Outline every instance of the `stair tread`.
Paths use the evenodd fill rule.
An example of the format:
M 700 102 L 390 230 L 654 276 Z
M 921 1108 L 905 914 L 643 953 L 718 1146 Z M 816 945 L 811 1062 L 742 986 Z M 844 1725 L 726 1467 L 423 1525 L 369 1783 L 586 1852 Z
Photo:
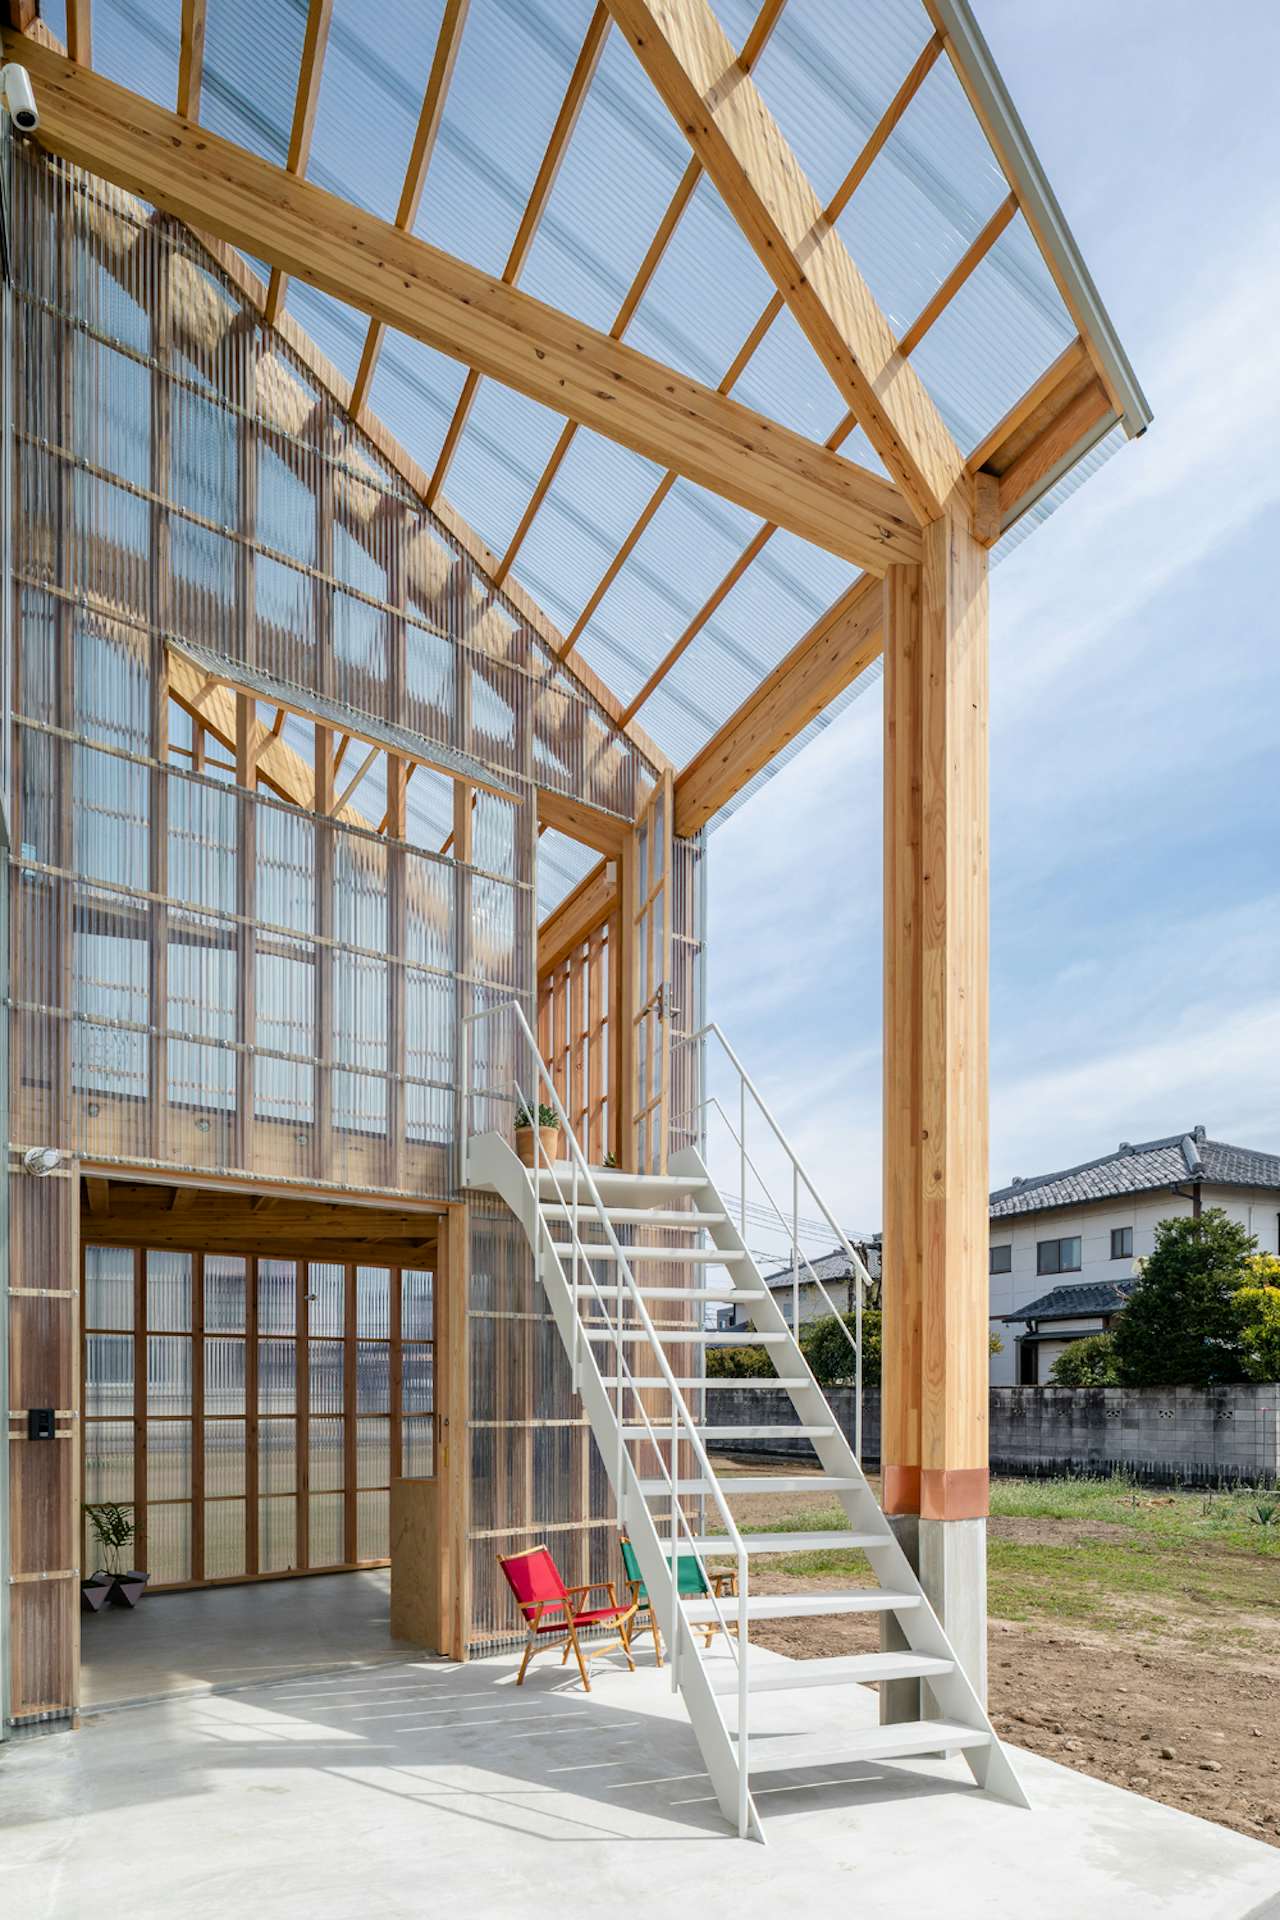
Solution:
M 954 1722 L 927 1720 L 866 1727 L 835 1736 L 829 1733 L 772 1736 L 756 1734 L 749 1735 L 748 1760 L 750 1774 L 812 1765 L 894 1758 L 954 1749 L 989 1745 L 994 1737 L 987 1729 L 970 1727 Z
M 704 1442 L 725 1439 L 741 1439 L 768 1438 L 780 1434 L 790 1438 L 811 1438 L 832 1436 L 837 1430 L 833 1424 L 818 1426 L 758 1427 L 709 1427 L 697 1426 L 696 1431 Z M 625 1424 L 622 1430 L 624 1439 L 632 1440 L 650 1439 L 649 1428 Z M 655 1417 L 656 1438 L 661 1441 L 670 1437 L 660 1430 L 663 1416 Z
M 878 1652 L 818 1659 L 788 1660 L 783 1667 L 749 1665 L 748 1680 L 750 1694 L 852 1684 L 864 1684 L 902 1678 L 940 1676 L 954 1671 L 954 1662 L 945 1658 L 908 1652 Z M 739 1688 L 736 1667 L 711 1673 L 713 1692 L 723 1696 L 736 1696 Z
M 603 1194 L 606 1189 L 623 1193 L 651 1190 L 672 1196 L 683 1195 L 705 1190 L 710 1184 L 703 1176 L 639 1173 L 616 1169 L 591 1167 L 591 1176 L 596 1188 Z M 573 1167 L 569 1160 L 555 1162 L 556 1176 L 545 1166 L 538 1171 L 540 1188 L 549 1188 L 554 1198 L 562 1198 L 567 1184 L 572 1183 Z
M 722 1213 L 693 1210 L 635 1207 L 613 1207 L 605 1203 L 605 1212 L 612 1224 L 637 1224 L 656 1227 L 689 1228 L 722 1223 L 726 1218 Z M 556 1201 L 540 1201 L 540 1211 L 544 1217 L 553 1217 L 559 1220 L 570 1218 L 574 1211 L 572 1202 Z M 595 1215 L 594 1205 L 589 1196 L 581 1196 L 578 1205 L 579 1219 L 591 1220 Z
M 667 1329 L 671 1338 L 705 1345 L 784 1344 L 790 1341 L 790 1335 L 785 1333 L 752 1334 L 745 1342 L 734 1336 L 726 1336 L 716 1333 L 691 1329 Z M 614 1339 L 615 1333 L 613 1328 L 587 1326 L 583 1329 L 589 1339 Z M 642 1326 L 622 1328 L 622 1339 L 648 1339 L 648 1333 Z
M 748 1553 L 761 1554 L 819 1550 L 829 1546 L 847 1549 L 864 1549 L 886 1545 L 885 1535 L 845 1530 L 828 1530 L 812 1532 L 741 1534 L 742 1545 Z M 692 1547 L 705 1554 L 734 1556 L 736 1550 L 726 1533 L 693 1537 Z
M 714 1265 L 739 1263 L 748 1257 L 744 1252 L 702 1248 L 625 1246 L 618 1251 L 606 1243 L 579 1242 L 578 1251 L 580 1259 L 615 1261 L 623 1257 L 628 1263 L 660 1261 L 678 1263 Z M 553 1238 L 551 1243 L 558 1252 L 572 1255 L 575 1247 L 573 1241 Z
M 767 1493 L 812 1492 L 815 1496 L 830 1491 L 857 1491 L 865 1484 L 858 1479 L 809 1474 L 804 1476 L 766 1475 L 726 1475 L 713 1482 L 706 1479 L 685 1480 L 678 1483 L 677 1491 L 680 1495 L 711 1493 L 717 1486 L 724 1495 Z M 640 1493 L 647 1497 L 670 1495 L 671 1488 L 667 1480 L 645 1479 L 640 1482 Z
M 723 1379 L 715 1377 L 700 1376 L 696 1377 L 677 1377 L 677 1385 L 683 1389 L 711 1388 L 717 1390 L 750 1390 L 760 1384 L 758 1380 Z M 663 1376 L 634 1376 L 623 1381 L 622 1385 L 638 1388 L 661 1388 L 668 1384 Z M 782 1389 L 806 1387 L 812 1383 L 807 1376 L 770 1378 L 768 1385 Z M 602 1384 L 610 1388 L 618 1384 L 618 1376 L 602 1376 Z
M 748 1595 L 747 1614 L 749 1620 L 797 1618 L 856 1612 L 896 1612 L 921 1606 L 921 1596 L 874 1589 L 861 1589 L 831 1593 L 768 1595 Z M 738 1598 L 726 1598 L 717 1605 L 710 1600 L 695 1600 L 683 1603 L 684 1618 L 692 1625 L 717 1621 L 722 1612 L 727 1619 L 738 1612 Z
M 765 1298 L 764 1290 L 727 1292 L 724 1288 L 703 1288 L 657 1287 L 640 1285 L 634 1290 L 644 1299 L 701 1301 L 713 1300 L 726 1304 Z M 624 1284 L 609 1282 L 596 1287 L 580 1284 L 570 1289 L 577 1299 L 612 1299 L 632 1297 L 633 1290 Z

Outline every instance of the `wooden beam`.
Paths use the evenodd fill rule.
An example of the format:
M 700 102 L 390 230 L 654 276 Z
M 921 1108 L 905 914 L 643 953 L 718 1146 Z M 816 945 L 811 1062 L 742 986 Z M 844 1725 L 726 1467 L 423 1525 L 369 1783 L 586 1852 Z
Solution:
M 988 867 L 988 710 L 987 559 L 957 511 L 926 530 L 924 567 L 892 571 L 885 589 L 885 893 L 884 1496 L 886 1509 L 941 1520 L 979 1518 L 987 1512 Z
M 86 67 L 92 66 L 92 0 L 67 0 L 66 12 L 67 46 L 69 58 Z
M 161 209 L 248 251 L 654 460 L 878 574 L 896 560 L 916 561 L 920 538 L 896 489 L 848 461 L 535 300 L 170 113 L 24 40 L 21 45 L 41 97 L 41 145 L 145 197 Z
M 207 0 L 182 0 L 177 101 L 177 113 L 184 119 L 198 121 L 200 112 L 207 11 Z
M 516 284 L 525 264 L 597 68 L 611 23 L 606 7 L 598 3 L 592 16 L 506 262 L 501 279 L 508 285 Z M 481 376 L 473 368 L 468 374 L 453 413 L 427 492 L 427 504 L 432 506 L 442 486 L 471 409 Z
M 39 0 L 5 0 L 4 11 L 7 24 L 17 32 L 26 33 L 39 22 Z
M 396 228 L 406 232 L 413 230 L 439 129 L 471 0 L 446 0 L 432 64 L 395 219 Z M 385 324 L 375 319 L 369 326 L 351 395 L 350 410 L 356 418 L 363 412 L 385 331 Z
M 892 331 L 749 76 L 744 74 L 707 0 L 607 0 L 611 12 L 742 230 L 922 525 L 938 517 L 964 477 L 964 460 L 926 389 L 899 351 Z
M 813 626 L 676 778 L 675 831 L 681 837 L 695 833 L 880 654 L 882 638 L 881 583 L 865 576 L 859 579 Z
M 106 1180 L 98 1178 L 86 1178 L 85 1185 L 90 1214 L 103 1218 L 110 1213 L 110 1184 Z
M 1093 444 L 1117 417 L 1103 382 L 1095 376 L 1085 389 L 1068 402 L 999 477 L 999 507 L 1002 526 L 1007 525 L 1037 495 L 1055 472 L 1069 464 L 1079 448 Z
M 589 803 L 540 787 L 537 791 L 537 816 L 540 826 L 552 828 L 595 849 L 611 858 L 616 857 L 630 830 L 630 823 Z
M 544 921 L 538 930 L 537 951 L 537 973 L 539 980 L 554 970 L 618 909 L 618 875 L 616 863 L 602 859 Z
M 302 50 L 298 84 L 286 166 L 290 174 L 301 175 L 306 173 L 317 110 L 333 0 L 310 0 Z M 279 267 L 273 267 L 269 281 L 264 313 L 268 324 L 274 326 L 284 300 L 286 277 Z

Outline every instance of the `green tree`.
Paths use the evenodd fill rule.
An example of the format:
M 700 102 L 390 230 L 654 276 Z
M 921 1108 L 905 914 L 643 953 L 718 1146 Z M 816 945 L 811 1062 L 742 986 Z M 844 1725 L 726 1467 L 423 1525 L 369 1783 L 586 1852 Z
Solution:
M 744 1346 L 740 1347 L 708 1347 L 706 1354 L 706 1374 L 708 1378 L 776 1378 L 776 1371 L 767 1348 Z
M 1072 1342 L 1055 1361 L 1051 1370 L 1052 1384 L 1074 1388 L 1117 1385 L 1118 1379 L 1113 1336 L 1109 1333 L 1098 1333 Z
M 1235 1294 L 1247 1278 L 1247 1262 L 1256 1249 L 1256 1240 L 1217 1207 L 1196 1218 L 1174 1217 L 1156 1224 L 1154 1251 L 1141 1265 L 1136 1282 L 1114 1329 L 1114 1351 L 1120 1382 L 1127 1385 L 1188 1385 L 1205 1387 L 1245 1378 Z
M 855 1356 L 852 1341 L 855 1336 L 856 1319 L 853 1313 L 826 1315 L 802 1327 L 800 1342 L 803 1353 L 819 1385 L 825 1387 L 852 1385 L 855 1377 Z M 868 1307 L 862 1315 L 863 1345 L 863 1386 L 879 1386 L 881 1378 L 881 1313 Z
M 1234 1303 L 1242 1363 L 1246 1375 L 1251 1381 L 1267 1382 L 1280 1381 L 1280 1256 L 1259 1254 L 1249 1261 L 1244 1283 L 1235 1294 Z

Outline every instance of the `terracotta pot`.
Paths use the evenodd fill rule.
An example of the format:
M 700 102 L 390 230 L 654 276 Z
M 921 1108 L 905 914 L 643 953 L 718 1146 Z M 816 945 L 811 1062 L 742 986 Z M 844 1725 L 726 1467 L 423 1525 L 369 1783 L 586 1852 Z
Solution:
M 559 1127 L 541 1127 L 536 1130 L 539 1137 L 539 1158 L 545 1162 L 555 1162 L 561 1158 L 561 1135 Z M 524 1165 L 532 1168 L 535 1164 L 534 1127 L 517 1127 L 515 1136 L 517 1156 Z

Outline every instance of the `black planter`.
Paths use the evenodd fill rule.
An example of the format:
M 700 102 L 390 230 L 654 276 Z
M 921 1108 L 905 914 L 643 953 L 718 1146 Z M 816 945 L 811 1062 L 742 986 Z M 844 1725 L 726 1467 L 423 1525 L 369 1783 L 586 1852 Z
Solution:
M 111 1597 L 114 1580 L 110 1574 L 98 1572 L 81 1582 L 81 1599 L 83 1611 L 93 1613 L 101 1611 Z
M 134 1608 L 142 1596 L 149 1578 L 147 1572 L 131 1571 L 114 1575 L 110 1591 L 110 1600 L 112 1605 Z

